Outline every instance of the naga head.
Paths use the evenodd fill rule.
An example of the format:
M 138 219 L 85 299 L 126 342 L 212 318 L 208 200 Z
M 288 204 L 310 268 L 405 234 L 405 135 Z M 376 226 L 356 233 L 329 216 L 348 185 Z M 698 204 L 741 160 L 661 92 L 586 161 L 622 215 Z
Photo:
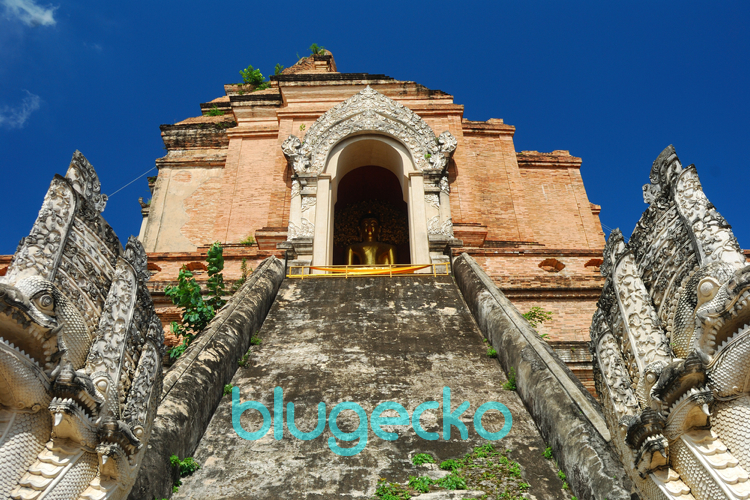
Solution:
M 738 341 L 748 335 L 750 319 L 750 265 L 732 273 L 726 272 L 720 278 L 710 275 L 703 277 L 697 285 L 697 306 L 695 310 L 695 333 L 693 343 L 693 348 L 704 352 L 712 362 L 722 351 L 729 348 Z

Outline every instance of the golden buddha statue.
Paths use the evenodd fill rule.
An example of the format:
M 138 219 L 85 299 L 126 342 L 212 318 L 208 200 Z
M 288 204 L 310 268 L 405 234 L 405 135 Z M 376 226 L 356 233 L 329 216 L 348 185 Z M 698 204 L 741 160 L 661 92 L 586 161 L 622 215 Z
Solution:
M 378 241 L 379 233 L 379 220 L 374 216 L 367 214 L 360 222 L 360 232 L 362 241 L 354 244 L 347 247 L 346 254 L 347 265 L 359 264 L 363 265 L 396 264 L 396 247 L 390 244 L 384 243 Z M 358 259 L 358 263 L 354 261 Z

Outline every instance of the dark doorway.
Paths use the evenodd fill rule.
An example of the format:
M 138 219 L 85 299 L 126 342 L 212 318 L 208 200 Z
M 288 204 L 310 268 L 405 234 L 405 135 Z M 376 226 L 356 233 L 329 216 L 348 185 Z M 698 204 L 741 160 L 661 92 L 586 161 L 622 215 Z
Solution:
M 365 209 L 371 208 L 381 221 L 381 241 L 396 245 L 397 249 L 397 263 L 402 264 L 410 264 L 410 251 L 408 237 L 408 211 L 407 204 L 403 199 L 402 188 L 397 177 L 387 169 L 376 166 L 364 166 L 349 172 L 339 182 L 337 190 L 337 201 L 334 207 L 334 231 L 333 264 L 338 265 L 346 264 L 345 257 L 346 246 L 342 242 L 342 216 L 345 217 L 348 235 L 355 229 L 351 226 L 358 223 L 358 215 Z M 393 231 L 398 225 L 399 231 Z

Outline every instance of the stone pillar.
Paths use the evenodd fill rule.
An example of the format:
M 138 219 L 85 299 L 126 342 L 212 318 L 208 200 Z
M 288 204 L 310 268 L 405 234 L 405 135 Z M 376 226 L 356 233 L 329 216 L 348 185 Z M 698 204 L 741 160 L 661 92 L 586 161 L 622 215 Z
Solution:
M 424 180 L 422 172 L 413 172 L 409 174 L 409 199 L 408 203 L 409 215 L 409 231 L 411 259 L 412 264 L 430 263 L 430 256 L 429 252 L 425 197 L 425 191 Z
M 430 262 L 434 264 L 448 262 L 450 258 L 446 253 L 446 247 L 454 247 L 461 246 L 461 242 L 453 237 L 453 228 L 450 207 L 450 191 L 447 176 L 444 172 L 425 172 L 425 201 L 429 247 Z
M 293 246 L 296 258 L 291 264 L 295 265 L 310 265 L 313 257 L 313 239 L 315 231 L 315 223 L 317 184 L 318 178 L 316 174 L 302 173 L 295 175 L 293 179 L 288 236 L 288 240 Z M 294 192 L 298 189 L 298 194 Z
M 313 265 L 330 265 L 332 262 L 333 220 L 333 212 L 331 190 L 331 176 L 326 174 L 318 176 L 317 183 L 317 192 L 315 214 L 315 227 L 313 239 L 313 256 L 312 261 Z

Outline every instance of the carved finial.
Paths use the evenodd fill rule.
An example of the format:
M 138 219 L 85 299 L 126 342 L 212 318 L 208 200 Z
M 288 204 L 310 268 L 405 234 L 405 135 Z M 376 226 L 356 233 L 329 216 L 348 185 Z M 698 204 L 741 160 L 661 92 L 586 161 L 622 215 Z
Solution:
M 295 173 L 305 173 L 309 171 L 310 163 L 310 158 L 307 152 L 303 151 L 304 147 L 301 140 L 294 135 L 290 135 L 282 144 L 282 151 L 286 157 L 289 165 Z
M 73 155 L 71 162 L 65 177 L 70 181 L 74 189 L 91 203 L 99 213 L 104 211 L 108 199 L 106 195 L 100 193 L 101 184 L 93 167 L 80 151 L 76 150 Z
M 607 240 L 603 254 L 603 261 L 600 267 L 600 272 L 602 276 L 608 276 L 611 272 L 618 258 L 625 250 L 625 244 L 623 235 L 619 228 L 615 228 L 610 234 Z
M 133 266 L 139 279 L 145 282 L 150 279 L 150 274 L 147 269 L 147 255 L 140 241 L 134 236 L 129 236 L 124 253 L 124 258 Z
M 650 204 L 658 198 L 664 190 L 669 190 L 671 185 L 675 182 L 682 168 L 681 164 L 673 146 L 669 144 L 661 153 L 653 163 L 650 175 L 650 179 L 651 183 L 643 186 L 643 194 L 644 202 Z

